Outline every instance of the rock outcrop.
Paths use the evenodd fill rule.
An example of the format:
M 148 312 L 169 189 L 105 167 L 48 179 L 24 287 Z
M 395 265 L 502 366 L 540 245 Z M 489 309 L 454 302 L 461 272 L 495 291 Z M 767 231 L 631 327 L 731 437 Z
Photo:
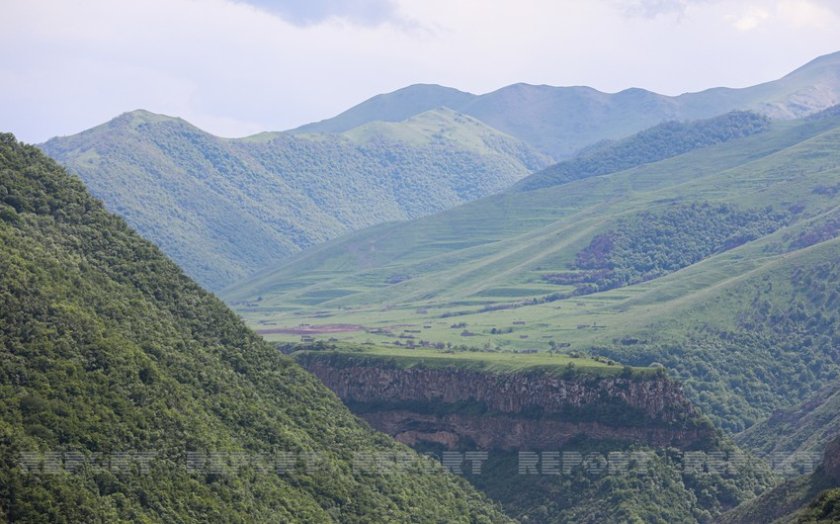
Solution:
M 310 354 L 300 362 L 317 376 L 355 412 L 374 427 L 409 445 L 432 443 L 451 449 L 470 448 L 516 450 L 533 449 L 555 449 L 579 437 L 684 448 L 715 435 L 711 426 L 699 417 L 678 384 L 663 375 L 600 376 L 577 372 L 566 375 L 544 371 L 498 373 L 451 367 L 396 366 L 361 357 L 358 363 L 322 358 Z

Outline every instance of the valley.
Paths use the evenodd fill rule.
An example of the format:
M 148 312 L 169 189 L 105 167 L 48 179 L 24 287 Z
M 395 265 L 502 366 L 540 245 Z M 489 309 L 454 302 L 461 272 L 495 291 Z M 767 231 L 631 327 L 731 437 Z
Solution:
M 0 139 L 0 522 L 235 522 L 672 523 L 836 523 L 840 473 L 840 52 L 820 56 L 774 81 L 669 95 L 632 87 L 610 93 L 590 87 L 514 83 L 479 95 L 435 84 L 414 84 L 369 98 L 336 116 L 283 131 L 254 132 L 247 120 L 234 123 L 250 134 L 226 139 L 179 118 L 138 108 L 81 132 L 28 146 L 7 132 Z M 439 29 L 414 27 L 409 19 L 362 23 L 368 32 L 412 29 L 431 42 Z M 294 31 L 352 29 L 360 22 L 338 16 L 318 21 L 299 19 Z M 267 16 L 268 7 L 243 3 L 239 16 Z M 233 122 L 193 111 L 205 123 Z M 682 14 L 709 7 L 680 4 Z M 354 77 L 342 73 L 333 90 Z M 314 100 L 328 91 L 312 86 Z

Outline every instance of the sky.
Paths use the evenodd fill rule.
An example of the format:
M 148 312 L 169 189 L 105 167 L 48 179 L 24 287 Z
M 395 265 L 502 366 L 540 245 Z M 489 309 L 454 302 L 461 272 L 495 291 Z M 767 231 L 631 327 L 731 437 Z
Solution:
M 269 130 L 282 130 L 330 117 L 374 95 L 417 83 L 436 83 L 479 94 L 520 82 L 554 85 L 588 85 L 610 93 L 634 86 L 672 95 L 719 86 L 742 87 L 776 79 L 820 55 L 840 51 L 840 0 L 176 0 L 0 0 L 0 131 L 11 131 L 24 141 L 38 143 L 54 136 L 78 133 L 130 110 L 141 109 L 180 117 L 212 133 L 232 138 Z

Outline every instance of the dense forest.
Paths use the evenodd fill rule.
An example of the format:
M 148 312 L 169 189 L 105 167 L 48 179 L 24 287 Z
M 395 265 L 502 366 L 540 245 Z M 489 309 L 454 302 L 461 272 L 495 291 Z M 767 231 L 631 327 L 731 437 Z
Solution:
M 679 155 L 697 149 L 762 132 L 769 126 L 770 119 L 752 112 L 736 111 L 706 120 L 686 122 L 667 121 L 622 140 L 602 142 L 585 148 L 573 159 L 553 165 L 522 180 L 514 186 L 514 190 L 527 191 L 558 185 L 585 178 L 612 173 Z
M 457 522 L 499 522 L 507 519 L 463 480 L 430 466 L 417 475 L 398 468 L 379 474 L 353 467 L 357 453 L 405 454 L 422 463 L 410 450 L 360 424 L 321 383 L 255 335 L 216 298 L 199 288 L 155 247 L 138 236 L 86 192 L 81 183 L 33 147 L 20 144 L 8 133 L 0 136 L 0 419 L 0 516 L 8 522 L 253 522 L 257 521 L 344 522 L 398 521 Z M 189 454 L 229 453 L 221 469 L 187 468 Z M 153 454 L 145 469 L 135 459 L 143 453 Z M 292 456 L 281 472 L 272 458 Z M 55 464 L 45 458 L 57 454 L 62 462 Z M 42 459 L 23 461 L 33 453 Z
M 742 210 L 730 204 L 711 204 L 707 202 L 668 205 L 664 210 L 640 212 L 630 217 L 619 219 L 613 228 L 594 237 L 587 247 L 577 253 L 571 272 L 550 273 L 542 277 L 548 282 L 564 285 L 577 285 L 575 294 L 583 295 L 647 281 L 692 265 L 714 254 L 729 250 L 773 232 L 789 220 L 789 212 L 777 212 L 770 208 L 755 210 Z

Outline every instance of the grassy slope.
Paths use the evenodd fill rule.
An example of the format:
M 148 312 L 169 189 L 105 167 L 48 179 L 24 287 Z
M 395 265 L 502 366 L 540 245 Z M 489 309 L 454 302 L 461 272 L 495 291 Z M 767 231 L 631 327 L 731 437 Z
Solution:
M 794 118 L 840 103 L 840 52 L 816 59 L 778 80 L 743 89 L 717 88 L 670 97 L 639 89 L 628 89 L 614 94 L 604 93 L 588 87 L 557 87 L 541 85 L 515 84 L 481 96 L 470 95 L 439 86 L 415 86 L 375 97 L 334 118 L 303 127 L 308 132 L 322 130 L 346 130 L 372 120 L 399 120 L 433 107 L 446 106 L 475 117 L 493 127 L 518 138 L 558 160 L 567 159 L 582 148 L 601 140 L 621 138 L 668 120 L 692 120 L 711 117 L 737 109 L 752 109 L 775 118 Z
M 791 408 L 777 411 L 767 420 L 755 425 L 737 436 L 738 444 L 744 447 L 764 453 L 785 452 L 821 452 L 829 440 L 840 432 L 840 383 L 835 382 L 826 386 L 801 404 Z
M 555 355 L 543 353 L 527 354 L 464 351 L 455 353 L 428 349 L 400 349 L 381 347 L 349 346 L 339 346 L 328 350 L 301 350 L 295 352 L 296 358 L 318 358 L 325 355 L 343 358 L 350 362 L 364 360 L 371 363 L 382 362 L 382 365 L 401 367 L 419 366 L 424 368 L 455 367 L 462 369 L 492 373 L 515 373 L 533 371 L 538 371 L 561 375 L 567 373 L 570 368 L 585 375 L 597 377 L 623 375 L 645 377 L 654 377 L 657 373 L 657 369 L 624 367 L 614 363 L 586 358 L 575 358 L 564 355 Z
M 354 452 L 411 452 L 360 423 L 323 385 L 254 334 L 216 298 L 200 289 L 157 249 L 137 235 L 88 194 L 80 183 L 33 147 L 20 145 L 9 134 L 0 136 L 0 360 L 0 516 L 7 521 L 94 522 L 303 522 L 438 521 L 485 522 L 506 520 L 462 480 L 442 473 L 414 474 L 400 470 L 381 476 L 353 470 Z M 86 466 L 76 473 L 28 474 L 18 465 L 21 451 L 112 453 L 134 450 L 158 452 L 148 474 L 113 471 Z M 299 467 L 281 474 L 251 466 L 231 475 L 187 471 L 185 452 L 221 451 L 274 454 L 279 452 L 316 453 L 321 464 L 312 472 Z
M 817 344 L 806 352 L 778 355 L 760 349 L 758 342 L 720 341 L 723 332 L 748 332 L 735 321 L 738 312 L 750 310 L 757 279 L 768 277 L 778 284 L 771 299 L 782 306 L 791 296 L 790 272 L 799 266 L 814 267 L 836 256 L 837 241 L 798 250 L 790 247 L 797 235 L 817 226 L 834 212 L 839 202 L 830 188 L 837 186 L 838 164 L 836 144 L 840 137 L 840 123 L 835 116 L 818 120 L 777 123 L 764 133 L 617 173 L 526 193 L 507 193 L 465 205 L 451 211 L 407 223 L 379 226 L 317 247 L 275 269 L 228 290 L 227 294 L 253 326 L 264 329 L 310 324 L 346 323 L 384 330 L 379 333 L 361 331 L 323 336 L 382 342 L 407 341 L 545 349 L 550 341 L 579 350 L 601 349 L 620 361 L 630 358 L 642 365 L 664 358 L 687 381 L 690 394 L 730 429 L 741 429 L 782 405 L 800 400 L 836 373 L 838 363 Z M 541 276 L 568 267 L 596 234 L 610 229 L 619 219 L 633 220 L 642 211 L 659 210 L 678 202 L 722 202 L 748 209 L 768 207 L 791 214 L 790 223 L 777 232 L 655 280 L 597 294 L 535 304 L 527 303 L 570 288 L 549 284 Z M 743 350 L 727 355 L 732 367 L 710 374 L 704 371 L 726 348 Z M 743 383 L 735 380 L 753 360 L 758 358 L 763 368 Z M 758 374 L 778 375 L 788 387 L 772 391 Z M 786 379 L 784 368 L 795 364 L 805 383 Z M 671 346 L 691 349 L 694 361 L 689 366 Z M 813 355 L 819 357 L 825 368 L 800 369 Z M 646 342 L 632 348 L 616 341 L 633 338 Z M 762 329 L 765 337 L 779 342 L 779 334 Z M 294 340 L 292 335 L 270 335 L 277 340 Z M 701 347 L 703 336 L 712 349 Z
M 330 119 L 305 125 L 292 131 L 296 133 L 340 133 L 375 121 L 390 122 L 398 122 L 424 112 L 443 107 L 457 108 L 473 99 L 474 95 L 438 85 L 417 84 L 409 86 L 388 94 L 378 95 Z
M 294 252 L 347 231 L 386 221 L 421 216 L 500 191 L 531 171 L 546 165 L 547 159 L 515 139 L 495 131 L 473 119 L 442 109 L 415 116 L 404 123 L 368 125 L 343 135 L 298 135 L 266 133 L 235 141 L 211 136 L 183 121 L 141 111 L 125 114 L 106 124 L 74 136 L 53 139 L 42 146 L 45 151 L 77 173 L 96 196 L 167 253 L 193 277 L 212 290 L 220 288 Z

